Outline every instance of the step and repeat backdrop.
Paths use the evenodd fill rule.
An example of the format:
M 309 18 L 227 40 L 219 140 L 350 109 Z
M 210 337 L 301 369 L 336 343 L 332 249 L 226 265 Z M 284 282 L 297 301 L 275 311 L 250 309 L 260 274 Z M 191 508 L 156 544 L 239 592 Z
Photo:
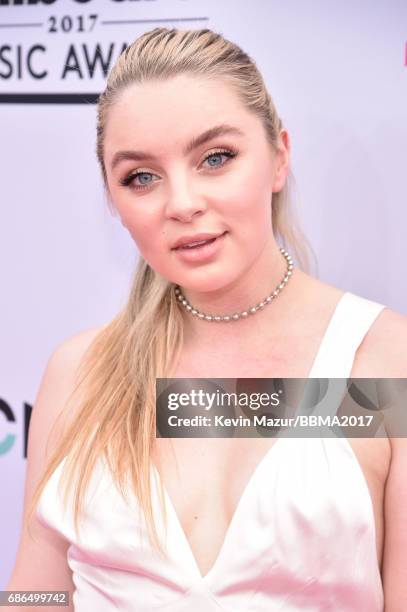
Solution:
M 118 219 L 109 213 L 95 156 L 96 101 L 110 69 L 122 50 L 143 32 L 158 26 L 215 29 L 242 46 L 256 60 L 291 138 L 295 207 L 318 260 L 312 272 L 324 281 L 407 313 L 407 294 L 405 277 L 407 204 L 407 3 L 403 0 L 347 0 L 341 2 L 278 0 L 14 0 L 0 0 L 0 157 L 1 247 L 0 490 L 0 589 L 4 589 L 13 567 L 18 543 L 22 514 L 28 428 L 33 405 L 46 362 L 57 344 L 77 332 L 109 321 L 124 303 L 137 257 L 136 247 Z

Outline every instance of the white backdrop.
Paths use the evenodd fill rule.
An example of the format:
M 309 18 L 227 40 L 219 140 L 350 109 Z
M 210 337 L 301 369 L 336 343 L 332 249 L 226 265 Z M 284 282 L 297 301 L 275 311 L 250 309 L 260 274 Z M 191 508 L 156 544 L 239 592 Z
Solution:
M 7 582 L 14 562 L 20 527 L 25 470 L 24 443 L 28 419 L 48 357 L 57 344 L 74 333 L 110 320 L 125 300 L 138 252 L 117 218 L 109 216 L 95 155 L 96 108 L 92 100 L 103 88 L 107 70 L 123 47 L 144 31 L 164 25 L 186 28 L 211 27 L 241 45 L 257 62 L 291 137 L 293 170 L 297 184 L 297 206 L 305 230 L 317 255 L 320 279 L 407 313 L 407 294 L 405 281 L 407 201 L 406 164 L 407 124 L 407 3 L 403 0 L 346 0 L 340 3 L 263 0 L 88 0 L 54 0 L 53 4 L 30 6 L 0 6 L 0 120 L 1 276 L 0 461 L 1 511 L 0 534 L 0 590 Z M 85 104 L 72 97 L 59 98 L 53 94 L 87 94 Z

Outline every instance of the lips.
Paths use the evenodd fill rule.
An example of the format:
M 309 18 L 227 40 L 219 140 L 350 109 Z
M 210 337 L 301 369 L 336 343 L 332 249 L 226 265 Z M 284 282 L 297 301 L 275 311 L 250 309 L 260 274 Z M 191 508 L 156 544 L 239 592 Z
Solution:
M 214 261 L 222 252 L 225 247 L 225 242 L 227 238 L 228 232 L 226 231 L 216 237 L 212 238 L 200 245 L 188 247 L 186 246 L 180 247 L 173 249 L 175 255 L 179 260 L 188 265 L 203 265 Z
M 203 244 L 213 242 L 217 238 L 221 236 L 227 232 L 221 233 L 202 233 L 191 236 L 185 236 L 178 239 L 172 247 L 173 250 L 176 250 L 180 248 L 193 248 Z
M 214 237 L 214 238 L 206 240 L 194 242 L 189 244 L 182 245 L 177 247 L 176 250 L 181 249 L 189 249 L 196 248 L 202 246 L 206 244 L 209 244 L 215 241 L 217 237 Z

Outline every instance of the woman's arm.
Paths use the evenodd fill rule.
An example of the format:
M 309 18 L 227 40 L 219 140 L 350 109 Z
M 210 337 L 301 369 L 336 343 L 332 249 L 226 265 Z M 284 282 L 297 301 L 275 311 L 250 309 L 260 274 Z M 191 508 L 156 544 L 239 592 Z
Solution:
M 407 438 L 391 438 L 392 455 L 390 468 L 386 483 L 384 508 L 385 516 L 385 532 L 382 574 L 385 597 L 385 612 L 406 612 L 407 608 Z
M 94 328 L 73 336 L 58 346 L 49 359 L 42 379 L 32 413 L 29 430 L 25 487 L 23 521 L 19 545 L 13 571 L 5 590 L 20 590 L 69 591 L 70 606 L 62 609 L 73 611 L 72 596 L 75 587 L 72 578 L 72 573 L 67 563 L 67 550 L 70 544 L 56 532 L 43 526 L 37 519 L 34 512 L 30 525 L 30 531 L 34 537 L 27 530 L 27 511 L 35 486 L 43 472 L 48 458 L 45 453 L 47 440 L 55 420 L 73 388 L 77 366 L 84 351 L 95 334 Z M 63 424 L 57 426 L 50 439 L 49 449 L 50 453 L 57 443 L 63 427 Z M 61 611 L 61 607 L 29 607 L 23 610 L 45 609 L 50 612 L 55 609 Z M 6 609 L 11 611 L 21 610 L 21 607 L 13 606 Z
M 384 523 L 385 527 L 382 572 L 385 600 L 385 612 L 407 612 L 407 437 L 401 438 L 391 437 L 391 460 L 385 488 L 384 507 Z M 384 323 L 380 353 L 384 362 L 382 368 L 382 377 L 407 378 L 407 317 L 390 311 L 388 317 Z M 402 427 L 405 432 L 407 421 L 407 402 L 406 407 L 402 406 L 399 415 L 403 420 Z M 398 434 L 395 429 L 393 435 Z

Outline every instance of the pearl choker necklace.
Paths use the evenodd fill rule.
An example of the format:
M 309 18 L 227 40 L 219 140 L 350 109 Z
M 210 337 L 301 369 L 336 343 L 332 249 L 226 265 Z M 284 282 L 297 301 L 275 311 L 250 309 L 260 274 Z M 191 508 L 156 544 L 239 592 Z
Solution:
M 175 292 L 179 301 L 185 308 L 189 312 L 194 316 L 209 321 L 230 321 L 248 317 L 251 314 L 255 314 L 257 311 L 262 309 L 274 299 L 286 285 L 292 273 L 293 267 L 292 258 L 285 249 L 280 248 L 280 250 L 287 262 L 287 270 L 285 275 L 281 282 L 277 286 L 274 291 L 261 302 L 245 311 L 231 315 L 226 315 L 222 316 L 205 314 L 200 312 L 191 305 L 182 294 L 180 287 L 176 284 Z

